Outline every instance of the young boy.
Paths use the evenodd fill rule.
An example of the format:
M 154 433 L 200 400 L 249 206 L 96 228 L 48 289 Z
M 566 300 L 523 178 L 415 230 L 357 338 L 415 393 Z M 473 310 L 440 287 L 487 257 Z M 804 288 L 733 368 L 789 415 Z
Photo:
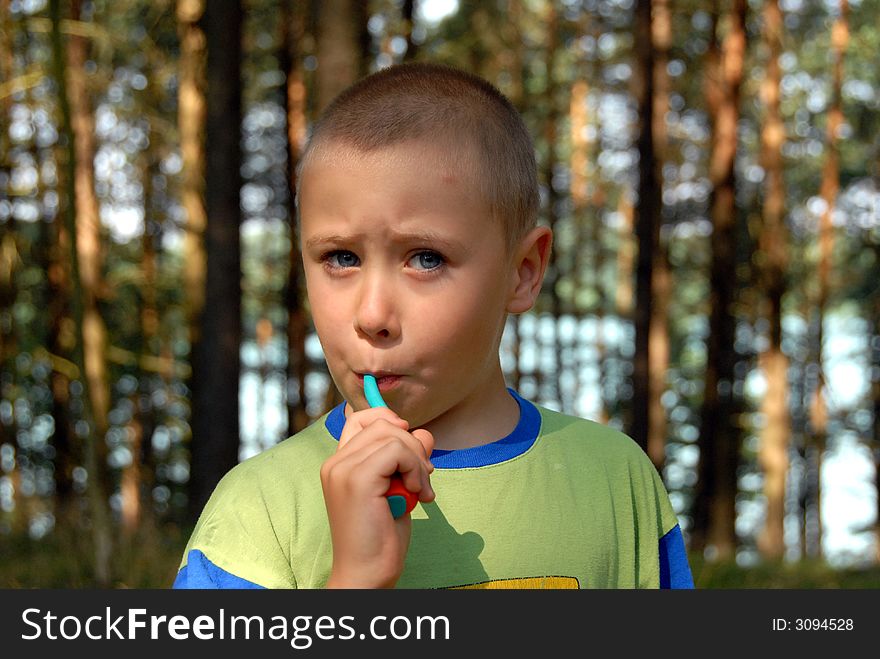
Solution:
M 582 588 L 693 587 L 680 529 L 661 480 L 644 453 L 630 438 L 602 425 L 539 408 L 505 386 L 498 350 L 507 315 L 529 311 L 539 293 L 551 248 L 551 230 L 537 225 L 538 191 L 533 146 L 523 122 L 509 102 L 490 84 L 470 74 L 437 65 L 407 64 L 372 74 L 342 93 L 322 115 L 301 162 L 299 200 L 301 248 L 311 312 L 332 378 L 346 402 L 295 436 L 235 467 L 217 486 L 188 544 L 174 588 L 368 588 L 385 587 Z M 420 501 L 411 514 L 393 519 L 385 494 L 395 473 Z M 364 374 L 375 374 L 387 407 L 370 408 L 364 394 Z

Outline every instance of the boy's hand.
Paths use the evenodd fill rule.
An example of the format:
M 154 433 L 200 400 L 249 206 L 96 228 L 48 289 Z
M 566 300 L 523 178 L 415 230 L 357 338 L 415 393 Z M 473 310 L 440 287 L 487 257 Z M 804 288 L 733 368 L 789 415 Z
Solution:
M 323 463 L 320 474 L 330 526 L 333 548 L 333 565 L 327 588 L 364 588 L 393 587 L 401 574 L 410 539 L 411 519 L 408 514 L 396 520 L 392 516 L 385 495 L 394 474 L 399 472 L 407 489 L 417 494 L 421 502 L 434 501 L 434 495 L 428 476 L 434 470 L 429 459 L 434 443 L 431 433 L 421 428 L 408 433 L 408 423 L 388 408 L 378 407 L 352 413 L 345 422 L 336 453 Z

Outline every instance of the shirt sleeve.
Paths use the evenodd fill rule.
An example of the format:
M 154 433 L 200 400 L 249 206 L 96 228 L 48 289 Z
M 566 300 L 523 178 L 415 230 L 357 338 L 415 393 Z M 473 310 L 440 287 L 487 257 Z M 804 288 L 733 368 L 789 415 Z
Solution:
M 659 540 L 660 589 L 695 589 L 680 526 L 676 525 Z
M 178 572 L 172 587 L 174 589 L 263 589 L 263 587 L 226 571 L 212 563 L 203 552 L 193 549 L 187 554 L 187 562 Z

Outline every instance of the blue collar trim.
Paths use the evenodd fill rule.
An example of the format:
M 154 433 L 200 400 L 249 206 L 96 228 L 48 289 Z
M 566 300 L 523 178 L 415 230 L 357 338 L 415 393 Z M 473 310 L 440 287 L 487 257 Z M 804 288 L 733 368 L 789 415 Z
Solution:
M 434 450 L 431 456 L 431 462 L 438 468 L 470 468 L 481 467 L 499 463 L 516 457 L 526 452 L 536 442 L 541 426 L 541 414 L 535 406 L 512 389 L 507 389 L 519 405 L 520 417 L 517 425 L 511 433 L 503 438 L 485 445 L 456 450 Z M 345 423 L 344 402 L 332 409 L 326 418 L 325 426 L 330 434 L 338 441 Z

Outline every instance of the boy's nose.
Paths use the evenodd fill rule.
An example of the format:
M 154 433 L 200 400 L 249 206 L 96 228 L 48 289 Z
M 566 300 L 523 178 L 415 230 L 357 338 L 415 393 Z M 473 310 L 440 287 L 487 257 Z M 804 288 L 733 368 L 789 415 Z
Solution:
M 358 333 L 371 340 L 386 340 L 396 338 L 400 333 L 399 319 L 395 309 L 394 296 L 386 281 L 376 273 L 365 274 L 362 280 L 359 298 L 354 320 L 355 328 Z

